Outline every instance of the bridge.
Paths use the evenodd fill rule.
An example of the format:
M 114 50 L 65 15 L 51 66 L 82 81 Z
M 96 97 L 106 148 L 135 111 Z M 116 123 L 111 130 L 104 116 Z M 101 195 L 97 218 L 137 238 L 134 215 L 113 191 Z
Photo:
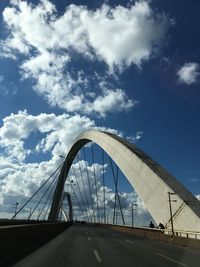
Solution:
M 200 202 L 174 177 L 145 153 L 134 145 L 122 138 L 111 133 L 91 130 L 83 133 L 76 138 L 65 158 L 61 154 L 62 162 L 56 169 L 27 200 L 19 208 L 17 202 L 14 214 L 10 220 L 0 220 L 1 241 L 0 256 L 0 266 L 111 266 L 199 266 L 200 250 Z M 141 219 L 141 213 L 139 226 L 139 206 L 138 197 L 149 212 L 148 223 Z

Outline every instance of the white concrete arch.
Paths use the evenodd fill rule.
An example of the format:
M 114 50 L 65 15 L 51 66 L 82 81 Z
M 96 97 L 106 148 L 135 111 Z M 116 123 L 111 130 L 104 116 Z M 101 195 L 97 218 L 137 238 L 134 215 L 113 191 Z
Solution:
M 73 220 L 73 210 L 71 196 L 69 192 L 65 192 L 63 191 L 60 203 L 60 207 L 59 208 L 63 215 L 65 220 L 68 221 L 72 222 Z M 62 206 L 63 202 L 66 198 L 67 199 L 68 205 L 68 215 L 67 213 L 63 208 Z
M 132 185 L 143 201 L 146 207 L 156 222 L 157 223 L 161 222 L 169 228 L 171 227 L 170 220 L 168 192 L 175 193 L 172 197 L 178 201 L 176 202 L 172 202 L 172 211 L 175 230 L 194 231 L 200 232 L 200 202 L 177 180 L 163 168 L 142 151 L 135 146 L 129 143 L 125 140 L 113 134 L 104 132 L 91 130 L 84 132 L 77 137 L 68 154 L 60 174 L 56 190 L 54 196 L 49 217 L 50 221 L 57 219 L 63 188 L 68 173 L 74 158 L 83 145 L 91 141 L 99 145 L 116 163 Z

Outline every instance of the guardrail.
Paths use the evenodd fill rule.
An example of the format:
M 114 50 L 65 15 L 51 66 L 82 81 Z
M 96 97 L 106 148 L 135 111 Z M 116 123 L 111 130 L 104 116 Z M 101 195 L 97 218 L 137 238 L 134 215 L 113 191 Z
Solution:
M 43 220 L 34 220 L 16 219 L 10 220 L 12 219 L 4 219 L 0 218 L 0 227 L 3 226 L 15 225 L 19 225 L 30 224 L 28 225 L 35 224 L 39 224 L 37 223 L 42 224 L 48 223 L 51 221 Z
M 128 234 L 132 234 L 144 237 L 148 239 L 162 241 L 171 243 L 185 247 L 189 247 L 195 249 L 200 250 L 200 245 L 199 232 L 191 232 L 193 231 L 188 232 L 184 231 L 177 231 L 175 230 L 173 237 L 172 235 L 172 231 L 167 229 L 150 228 L 146 227 L 135 227 L 120 225 L 106 224 L 108 225 L 102 224 L 95 224 L 98 226 L 106 228 L 110 228 L 116 231 L 122 232 Z
M 0 266 L 13 266 L 14 263 L 44 244 L 71 226 L 71 223 L 63 222 L 59 222 L 35 223 L 37 222 L 23 224 L 23 219 L 15 225 L 9 224 L 0 226 Z M 21 224 L 18 223 L 21 222 Z
M 199 239 L 200 241 L 200 232 L 190 231 L 184 231 L 178 230 L 174 230 L 174 234 L 175 236 L 188 238 L 195 239 Z M 172 235 L 172 230 L 168 229 L 165 229 L 164 232 L 167 235 Z
M 125 225 L 107 224 L 108 226 L 117 227 L 123 228 L 123 227 L 127 229 L 137 230 L 146 232 L 157 233 L 161 233 L 172 236 L 172 230 L 170 229 L 151 228 L 149 227 L 133 227 Z M 177 230 L 175 228 L 174 232 L 174 236 L 182 237 L 187 238 L 196 239 L 200 239 L 200 232 L 193 231 L 189 231 Z

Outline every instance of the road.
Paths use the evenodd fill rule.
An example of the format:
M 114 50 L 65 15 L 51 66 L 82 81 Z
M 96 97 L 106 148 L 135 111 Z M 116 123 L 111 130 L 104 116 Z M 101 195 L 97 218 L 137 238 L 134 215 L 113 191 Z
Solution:
M 116 232 L 112 230 L 99 228 L 94 226 L 80 225 L 74 225 L 64 232 L 22 260 L 13 266 L 18 267 L 82 267 L 93 267 L 97 266 L 101 267 L 109 267 L 113 266 L 118 267 L 176 267 L 178 266 L 189 267 L 200 267 L 200 251 L 190 249 L 177 246 L 159 241 L 154 241 L 133 235 Z

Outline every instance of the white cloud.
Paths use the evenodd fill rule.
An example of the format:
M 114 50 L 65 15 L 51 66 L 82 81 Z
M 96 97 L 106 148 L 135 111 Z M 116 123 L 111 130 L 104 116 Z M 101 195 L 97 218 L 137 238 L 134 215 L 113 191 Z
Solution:
M 86 117 L 82 117 L 78 115 L 70 116 L 66 114 L 59 115 L 42 113 L 37 116 L 30 115 L 25 111 L 20 111 L 16 114 L 12 114 L 3 119 L 3 124 L 0 130 L 0 142 L 1 152 L 4 148 L 3 156 L 1 156 L 0 167 L 1 192 L 2 200 L 5 196 L 10 194 L 14 196 L 19 194 L 26 195 L 33 189 L 33 184 L 38 186 L 40 182 L 58 166 L 60 161 L 59 155 L 66 155 L 73 142 L 74 138 L 83 131 L 91 128 L 96 129 L 98 128 L 92 120 Z M 46 152 L 50 153 L 50 160 L 39 163 L 26 163 L 25 160 L 28 161 L 28 156 L 34 155 L 43 156 L 38 153 L 46 153 Z M 30 147 L 31 142 L 30 142 L 29 137 L 36 132 L 44 134 L 31 149 Z M 114 129 L 106 129 L 110 132 L 117 133 Z M 102 130 L 107 130 L 103 127 L 98 127 Z
M 116 134 L 121 135 L 118 131 L 113 129 L 102 127 L 97 127 L 94 121 L 85 116 L 76 115 L 72 116 L 65 113 L 61 115 L 50 114 L 42 113 L 36 116 L 30 115 L 26 110 L 20 111 L 16 114 L 12 114 L 4 118 L 2 127 L 0 129 L 0 146 L 6 149 L 7 155 L 8 156 L 13 159 L 17 159 L 21 161 L 25 159 L 30 153 L 41 152 L 50 152 L 56 160 L 60 154 L 65 155 L 73 142 L 74 138 L 82 132 L 86 130 L 93 129 L 103 130 L 111 132 Z M 38 141 L 35 147 L 31 147 L 32 152 L 30 152 L 30 149 L 27 149 L 25 143 L 32 133 L 37 132 L 41 133 L 46 136 L 39 140 Z
M 97 206 L 97 200 L 94 179 L 94 166 L 95 166 L 95 169 L 98 187 L 98 203 L 100 218 L 102 219 L 104 212 L 104 194 L 103 192 L 105 188 L 105 196 L 106 214 L 109 218 L 109 222 L 112 223 L 113 217 L 113 211 L 115 200 L 115 195 L 114 190 L 106 186 L 103 189 L 102 180 L 102 173 L 104 168 L 106 178 L 108 178 L 107 173 L 108 165 L 103 166 L 96 163 L 95 165 L 88 165 L 89 164 L 82 160 L 74 164 L 73 167 L 74 171 L 71 171 L 68 181 L 73 181 L 70 186 L 70 182 L 66 183 L 65 191 L 70 193 L 72 197 L 73 195 L 74 215 L 76 216 L 78 211 L 81 216 L 79 206 L 80 202 L 83 211 L 85 211 L 85 205 L 87 208 L 87 215 L 93 216 L 91 197 L 88 182 L 86 169 L 86 165 L 87 163 L 88 175 L 90 179 L 90 183 L 92 196 L 96 219 L 97 219 L 98 213 L 96 208 Z M 143 217 L 147 215 L 148 213 L 143 203 L 134 190 L 133 192 L 129 193 L 119 192 L 119 196 L 121 205 L 126 223 L 130 225 L 131 223 L 132 203 L 137 204 L 137 206 L 135 209 L 135 215 L 137 218 L 137 224 L 142 225 L 146 224 L 147 226 L 149 221 L 145 221 Z M 118 221 L 122 223 L 121 215 L 120 213 L 118 200 L 117 198 L 116 206 Z M 66 203 L 62 206 L 66 209 Z M 79 178 L 79 182 L 77 182 L 77 177 Z M 85 189 L 83 183 L 84 181 Z M 89 208 L 87 207 L 89 203 Z M 75 197 L 74 193 L 75 191 Z
M 135 136 L 133 136 L 127 137 L 127 140 L 131 143 L 135 143 L 141 139 L 143 134 L 143 132 L 141 131 L 137 131 Z
M 0 74 L 0 95 L 6 95 L 10 94 L 12 95 L 16 94 L 17 90 L 17 88 L 15 84 L 13 84 L 15 83 L 11 81 L 7 81 L 2 74 L 1 76 Z
M 134 106 L 138 103 L 137 101 L 133 101 L 129 99 L 127 99 L 127 97 L 123 90 L 119 89 L 116 89 L 115 91 L 107 89 L 104 89 L 104 94 L 103 96 L 99 96 L 95 99 L 93 103 L 89 105 L 89 102 L 86 109 L 91 112 L 93 111 L 100 114 L 100 115 L 104 117 L 108 111 L 113 112 L 119 111 L 128 110 Z
M 132 64 L 136 64 L 140 68 L 142 63 L 155 54 L 170 24 L 170 20 L 163 14 L 158 14 L 152 9 L 147 1 L 138 1 L 133 5 L 129 7 L 118 6 L 113 8 L 105 4 L 98 9 L 94 10 L 89 10 L 84 6 L 71 5 L 67 6 L 65 12 L 59 16 L 55 6 L 47 0 L 43 0 L 36 6 L 30 4 L 26 1 L 13 0 L 10 7 L 5 8 L 3 15 L 4 21 L 10 33 L 9 37 L 1 43 L 2 50 L 2 54 L 6 56 L 11 55 L 17 59 L 17 53 L 22 54 L 25 58 L 20 67 L 23 78 L 33 78 L 35 82 L 34 90 L 46 99 L 50 105 L 59 107 L 69 112 L 80 112 L 88 114 L 98 114 L 103 117 L 109 112 L 126 111 L 133 107 L 136 102 L 128 98 L 125 92 L 120 88 L 112 88 L 107 84 L 102 88 L 100 84 L 91 84 L 91 77 L 95 77 L 94 73 L 90 73 L 90 79 L 80 68 L 75 76 L 70 67 L 70 62 L 73 62 L 72 50 L 73 51 L 85 58 L 95 65 L 95 60 L 104 61 L 110 70 L 117 69 L 121 71 Z M 87 97 L 92 95 L 95 97 Z
M 67 155 L 75 137 L 85 130 L 91 129 L 98 129 L 104 131 L 108 131 L 120 135 L 116 130 L 103 127 L 97 127 L 94 121 L 84 116 L 77 115 L 71 116 L 67 114 L 58 115 L 42 113 L 36 116 L 31 115 L 26 111 L 20 111 L 16 114 L 12 114 L 4 118 L 2 127 L 0 129 L 0 147 L 2 154 L 0 154 L 0 201 L 4 208 L 3 214 L 9 213 L 13 213 L 13 204 L 17 201 L 22 205 L 33 193 L 39 186 L 55 169 L 60 164 L 62 160 L 58 155 Z M 99 191 L 100 193 L 102 189 L 102 179 L 100 176 L 103 170 L 102 165 L 95 163 L 95 167 Z M 114 204 L 114 194 L 111 189 L 107 187 L 106 192 L 106 198 L 110 208 Z M 83 171 L 83 178 L 86 183 L 86 189 L 88 194 L 87 174 L 84 168 L 86 162 L 82 160 L 80 164 Z M 126 209 L 131 197 L 129 194 L 122 194 L 123 207 Z M 34 145 L 32 144 L 31 134 L 40 133 L 42 134 Z M 91 176 L 93 174 L 93 165 L 89 163 L 88 170 Z M 101 194 L 99 193 L 99 207 L 103 208 L 102 198 Z M 30 156 L 36 156 L 36 162 L 29 162 Z M 49 154 L 48 160 L 42 161 L 42 157 L 46 154 L 45 153 Z M 73 165 L 77 172 L 79 171 L 79 162 Z M 94 199 L 95 204 L 94 181 L 90 183 L 92 184 Z M 80 186 L 81 190 L 84 195 L 84 187 Z M 71 174 L 71 178 L 74 179 L 73 174 Z M 41 159 L 40 163 L 37 162 Z M 105 171 L 107 166 L 105 165 Z
M 3 13 L 4 20 L 11 31 L 11 37 L 7 41 L 10 48 L 17 49 L 20 53 L 27 54 L 33 47 L 41 53 L 47 50 L 67 49 L 72 48 L 79 52 L 92 58 L 93 54 L 106 62 L 112 68 L 114 64 L 119 67 L 123 65 L 128 66 L 133 63 L 139 66 L 143 60 L 147 60 L 154 51 L 155 47 L 159 46 L 171 21 L 163 14 L 158 14 L 152 10 L 147 1 L 139 1 L 129 7 L 118 6 L 113 8 L 104 3 L 99 9 L 94 10 L 89 10 L 83 6 L 71 5 L 67 6 L 64 14 L 59 17 L 55 6 L 47 0 L 43 0 L 36 6 L 31 5 L 24 1 L 12 0 L 12 6 L 5 9 Z M 106 41 L 109 35 L 109 42 Z
M 128 66 L 133 63 L 137 65 L 141 65 L 142 61 L 148 59 L 154 50 L 155 46 L 159 46 L 160 42 L 163 38 L 167 28 L 171 22 L 165 15 L 158 14 L 152 10 L 147 1 L 138 1 L 133 5 L 129 7 L 117 6 L 113 8 L 105 4 L 95 11 L 89 10 L 83 6 L 71 5 L 67 6 L 63 15 L 58 18 L 56 7 L 46 0 L 41 2 L 36 6 L 31 5 L 24 1 L 12 1 L 12 7 L 6 8 L 3 13 L 4 19 L 11 31 L 11 37 L 8 41 L 8 46 L 17 50 L 21 53 L 27 54 L 32 48 L 36 48 L 41 53 L 49 49 L 56 49 L 61 48 L 68 49 L 70 47 L 83 54 L 92 56 L 93 53 L 102 59 L 112 68 L 114 64 L 119 67 L 124 64 Z M 109 35 L 109 42 L 106 41 Z
M 197 197 L 196 198 L 200 201 L 200 194 L 195 196 Z
M 97 56 L 98 56 L 108 64 L 111 69 L 114 65 L 115 66 L 121 69 L 132 64 L 140 66 L 143 61 L 148 60 L 154 51 L 155 46 L 159 45 L 166 31 L 167 25 L 169 22 L 165 16 L 159 16 L 158 18 L 150 7 L 147 1 L 139 1 L 129 8 L 120 6 L 111 9 L 108 5 L 104 5 L 99 9 L 94 12 L 86 12 L 82 14 L 82 19 L 88 34 L 89 43 L 94 50 Z M 105 42 L 108 38 L 110 40 Z
M 53 149 L 52 153 L 53 155 L 57 153 L 59 154 L 66 153 L 66 149 L 68 149 L 73 140 L 73 137 L 77 136 L 81 132 L 87 129 L 91 128 L 95 128 L 95 122 L 86 117 L 82 117 L 77 115 L 70 117 L 69 115 L 65 114 L 58 116 L 54 114 L 45 114 L 45 113 L 35 116 L 28 114 L 27 111 L 20 111 L 16 114 L 13 114 L 3 119 L 3 125 L 0 129 L 1 142 L 1 146 L 6 148 L 9 155 L 20 160 L 22 160 L 26 158 L 28 150 L 24 146 L 24 141 L 29 137 L 32 132 L 37 131 L 41 133 L 45 133 L 46 137 L 42 139 L 41 143 L 36 148 L 45 151 L 49 151 Z
M 197 82 L 198 78 L 200 75 L 200 71 L 199 64 L 195 63 L 196 62 L 192 62 L 190 63 L 186 63 L 177 71 L 177 75 L 179 79 L 180 82 L 189 85 L 193 84 Z

